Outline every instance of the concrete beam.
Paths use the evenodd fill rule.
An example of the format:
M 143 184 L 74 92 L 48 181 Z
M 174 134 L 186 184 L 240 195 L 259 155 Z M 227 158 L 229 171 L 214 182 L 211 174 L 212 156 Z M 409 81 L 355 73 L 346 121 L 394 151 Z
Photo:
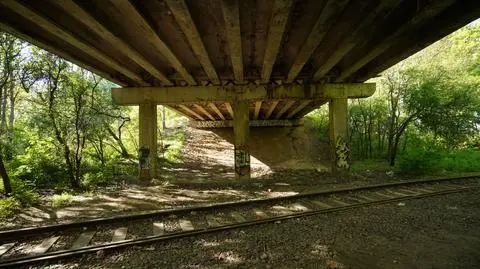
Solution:
M 10 0 L 1 1 L 1 4 L 7 7 L 22 17 L 31 21 L 46 31 L 70 44 L 93 58 L 97 59 L 109 67 L 116 70 L 139 85 L 144 86 L 151 85 L 144 81 L 142 77 L 128 69 L 122 64 L 116 60 L 108 56 L 90 44 L 85 42 L 56 24 L 49 19 L 45 18 L 27 5 L 18 1 Z
M 238 0 L 222 0 L 222 9 L 223 15 L 225 22 L 225 29 L 227 34 L 227 38 L 228 42 L 231 61 L 233 71 L 236 82 L 242 83 L 244 79 L 243 68 L 242 43 L 240 23 L 240 16 L 239 5 Z
M 285 85 L 277 85 L 273 86 L 249 84 L 250 85 L 216 86 L 176 87 L 148 87 L 112 88 L 112 97 L 115 103 L 121 105 L 136 105 L 144 103 L 169 104 L 208 102 L 256 101 L 275 100 L 312 100 L 325 99 L 348 98 L 363 98 L 371 96 L 375 91 L 375 83 L 359 83 L 357 84 L 317 84 L 299 85 L 295 84 Z
M 186 81 L 191 85 L 197 85 L 197 83 L 193 77 L 184 66 L 173 52 L 167 45 L 157 34 L 155 30 L 151 27 L 143 16 L 142 16 L 131 2 L 127 0 L 111 0 L 107 2 L 116 8 L 119 13 L 126 18 L 133 24 L 138 25 L 142 31 L 137 34 L 146 42 L 150 42 L 168 61 L 182 77 Z
M 215 121 L 216 119 L 205 109 L 201 106 L 197 104 L 193 104 L 195 108 L 209 118 L 210 120 Z
M 281 116 L 289 109 L 294 105 L 296 101 L 292 100 L 288 100 L 276 115 L 275 114 L 275 119 L 279 120 Z
M 288 74 L 286 82 L 289 83 L 293 82 L 304 66 L 310 58 L 315 50 L 323 39 L 335 20 L 338 19 L 338 16 L 345 6 L 348 0 L 329 0 L 326 4 L 321 13 L 316 23 L 305 42 L 302 46 L 291 67 Z
M 215 104 L 216 103 L 210 103 L 208 104 L 211 109 L 223 120 L 225 120 L 225 118 L 223 114 L 218 108 Z
M 415 13 L 414 16 L 403 25 L 397 29 L 388 36 L 381 42 L 380 42 L 366 54 L 351 65 L 344 69 L 336 79 L 338 81 L 342 81 L 352 75 L 391 47 L 400 42 L 410 31 L 423 24 L 428 20 L 449 7 L 454 1 L 448 0 L 446 1 L 434 1 L 430 2 L 421 10 Z
M 195 24 L 191 15 L 188 7 L 185 0 L 167 0 L 167 4 L 172 11 L 172 13 L 185 35 L 188 41 L 198 60 L 202 66 L 209 79 L 216 85 L 220 84 L 220 81 L 216 71 L 212 63 Z
M 303 125 L 303 119 L 296 119 L 292 120 L 249 120 L 249 127 L 287 127 L 298 126 Z M 233 120 L 211 121 L 193 121 L 193 120 L 188 123 L 191 127 L 200 129 L 221 128 L 233 128 Z
M 294 1 L 292 0 L 276 0 L 274 4 L 273 9 L 272 16 L 270 20 L 270 24 L 267 38 L 267 42 L 261 75 L 263 84 L 269 82 L 271 73 L 280 48 L 290 12 L 290 8 Z
M 82 8 L 72 0 L 50 0 L 67 13 L 75 14 L 76 19 L 97 34 L 107 40 L 110 45 L 118 47 L 121 51 L 133 61 L 134 61 L 148 72 L 154 77 L 166 85 L 172 86 L 173 84 L 163 73 L 154 66 L 141 54 L 123 40 L 116 36 Z
M 270 106 L 265 116 L 265 119 L 269 119 L 279 102 L 279 100 L 275 100 Z
M 258 119 L 260 111 L 262 105 L 262 101 L 257 101 L 256 103 L 255 101 L 254 117 L 252 117 L 256 120 Z

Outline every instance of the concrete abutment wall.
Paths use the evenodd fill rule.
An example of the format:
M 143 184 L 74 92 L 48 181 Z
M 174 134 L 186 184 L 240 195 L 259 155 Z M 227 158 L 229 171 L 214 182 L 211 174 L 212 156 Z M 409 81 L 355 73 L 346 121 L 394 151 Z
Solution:
M 312 122 L 305 118 L 304 124 L 299 126 L 281 127 L 250 127 L 249 139 L 247 144 L 251 155 L 268 166 L 273 170 L 288 169 L 316 169 L 322 171 L 329 171 L 331 167 L 330 150 L 330 146 L 328 142 L 323 142 L 318 138 L 314 128 Z M 234 140 L 232 128 L 213 128 L 211 129 L 206 129 L 218 135 L 229 142 L 233 144 Z

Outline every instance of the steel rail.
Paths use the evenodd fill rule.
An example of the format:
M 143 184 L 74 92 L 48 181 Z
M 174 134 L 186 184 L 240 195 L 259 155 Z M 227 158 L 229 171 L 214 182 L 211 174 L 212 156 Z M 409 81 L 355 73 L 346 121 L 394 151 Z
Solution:
M 327 195 L 350 192 L 353 191 L 368 190 L 387 187 L 415 185 L 415 184 L 428 183 L 466 179 L 480 177 L 480 174 L 470 174 L 453 177 L 444 177 L 393 182 L 387 183 L 372 184 L 363 186 L 339 188 L 334 190 L 326 190 L 300 193 L 294 195 L 255 199 L 212 204 L 208 205 L 188 207 L 170 210 L 159 210 L 150 212 L 92 219 L 78 222 L 73 222 L 49 225 L 38 227 L 30 227 L 11 230 L 0 231 L 0 238 L 5 239 L 17 238 L 35 234 L 51 232 L 56 232 L 60 230 L 65 230 L 114 223 L 122 221 L 130 221 L 171 215 L 172 214 L 184 214 L 193 211 L 206 211 L 214 209 L 226 208 L 234 206 L 241 206 L 279 201 L 286 201 L 306 197 L 321 195 Z
M 132 239 L 109 243 L 96 246 L 89 246 L 73 250 L 64 250 L 31 256 L 22 257 L 4 260 L 0 262 L 0 268 L 9 268 L 13 266 L 18 266 L 45 261 L 55 260 L 63 258 L 68 258 L 76 256 L 95 252 L 101 250 L 108 250 L 124 248 L 130 246 L 145 244 L 167 240 L 228 230 L 263 224 L 277 221 L 328 213 L 341 211 L 368 206 L 384 204 L 395 202 L 436 196 L 472 190 L 476 189 L 480 189 L 480 186 L 474 186 L 472 187 L 460 187 L 456 189 L 444 190 L 428 193 L 391 198 L 373 201 L 369 201 L 348 205 L 324 209 L 314 210 L 298 213 L 273 217 L 257 220 L 252 220 L 243 222 L 204 229 L 200 229 L 183 232 L 176 232 L 165 235 L 160 235 L 148 236 L 136 239 Z

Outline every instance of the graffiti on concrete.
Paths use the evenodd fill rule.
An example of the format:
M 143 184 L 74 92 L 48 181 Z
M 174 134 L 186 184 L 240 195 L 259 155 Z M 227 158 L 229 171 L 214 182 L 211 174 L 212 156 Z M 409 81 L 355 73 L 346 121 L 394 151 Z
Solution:
M 150 154 L 150 150 L 147 147 L 143 146 L 139 149 L 139 161 L 140 169 L 148 169 L 149 167 L 148 159 Z
M 250 158 L 249 151 L 245 149 L 235 149 L 235 154 L 234 152 L 235 158 L 235 168 L 236 174 L 242 175 L 246 175 L 250 173 Z
M 338 136 L 336 140 L 335 150 L 336 164 L 337 168 L 346 170 L 350 168 L 349 159 L 349 149 L 346 142 L 344 138 L 340 136 Z

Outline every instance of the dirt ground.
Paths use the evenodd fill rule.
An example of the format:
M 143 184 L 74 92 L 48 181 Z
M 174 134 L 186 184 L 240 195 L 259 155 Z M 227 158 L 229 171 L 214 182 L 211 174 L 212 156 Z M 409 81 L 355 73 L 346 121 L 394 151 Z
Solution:
M 480 269 L 480 204 L 478 200 L 480 190 L 408 201 L 403 204 L 388 204 L 308 217 L 217 233 L 175 240 L 117 251 L 87 256 L 42 268 L 317 268 L 340 269 L 420 269 L 428 268 L 443 269 Z

